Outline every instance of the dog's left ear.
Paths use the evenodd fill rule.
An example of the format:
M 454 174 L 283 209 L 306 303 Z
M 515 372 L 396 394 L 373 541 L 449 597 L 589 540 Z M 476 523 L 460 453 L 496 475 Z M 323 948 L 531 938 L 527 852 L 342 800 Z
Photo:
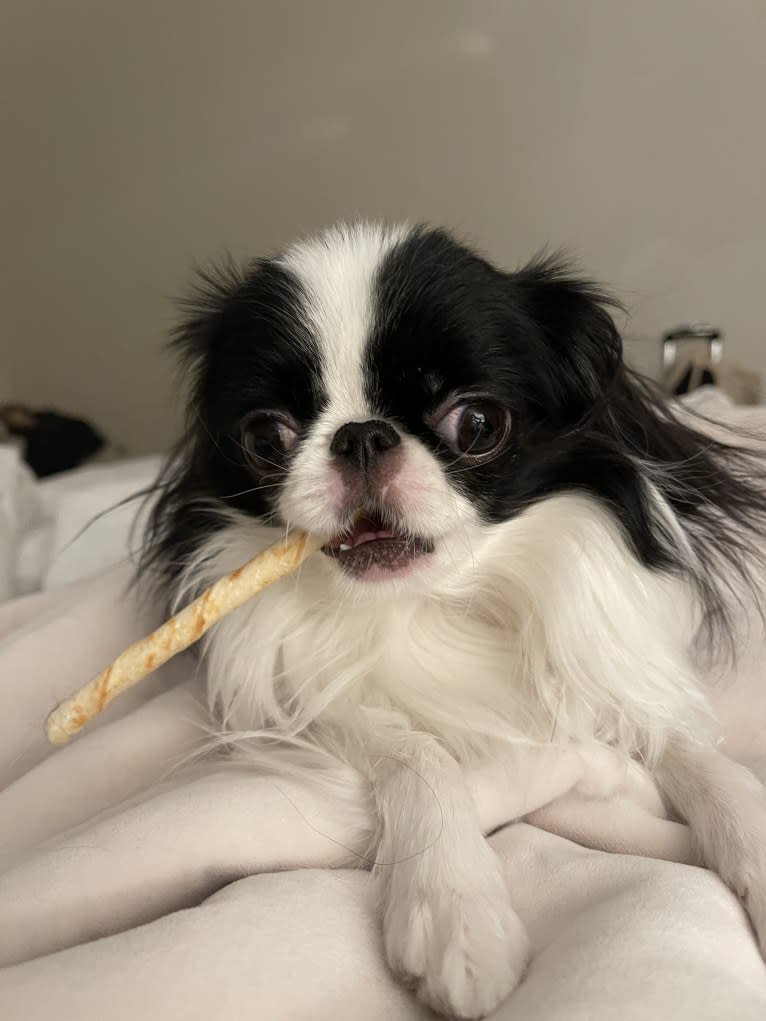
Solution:
M 536 258 L 520 271 L 508 275 L 513 299 L 521 308 L 528 343 L 526 363 L 528 371 L 535 379 L 548 411 L 556 411 L 563 421 L 575 421 L 582 417 L 605 393 L 622 363 L 622 342 L 611 312 L 621 310 L 620 304 L 591 282 L 577 277 L 565 260 L 558 256 Z

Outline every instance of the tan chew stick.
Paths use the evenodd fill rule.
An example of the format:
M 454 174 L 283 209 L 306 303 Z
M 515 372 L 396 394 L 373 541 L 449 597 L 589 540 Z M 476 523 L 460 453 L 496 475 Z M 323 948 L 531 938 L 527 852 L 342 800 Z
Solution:
M 57 745 L 65 743 L 99 713 L 117 696 L 193 644 L 214 624 L 249 600 L 264 588 L 297 569 L 304 560 L 323 545 L 323 541 L 303 533 L 273 546 L 230 574 L 222 578 L 189 605 L 148 636 L 130 646 L 106 669 L 55 709 L 48 718 L 46 728 L 48 740 Z

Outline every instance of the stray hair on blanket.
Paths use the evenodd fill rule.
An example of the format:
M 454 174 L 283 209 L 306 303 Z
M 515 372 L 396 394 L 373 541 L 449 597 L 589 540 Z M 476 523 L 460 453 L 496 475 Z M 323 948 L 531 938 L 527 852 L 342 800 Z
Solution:
M 234 571 L 220 579 L 199 597 L 145 638 L 134 643 L 101 673 L 55 709 L 48 718 L 46 728 L 48 740 L 57 745 L 65 743 L 108 705 L 114 698 L 200 639 L 214 624 L 249 600 L 264 588 L 296 570 L 306 558 L 321 547 L 323 541 L 301 532 L 286 540 L 274 545 Z

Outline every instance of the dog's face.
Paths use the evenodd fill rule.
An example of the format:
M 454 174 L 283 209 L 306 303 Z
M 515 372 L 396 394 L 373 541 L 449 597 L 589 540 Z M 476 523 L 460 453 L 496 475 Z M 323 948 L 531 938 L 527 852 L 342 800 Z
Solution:
M 363 226 L 333 229 L 317 239 L 295 245 L 278 258 L 251 265 L 246 272 L 207 280 L 207 290 L 196 297 L 179 339 L 197 364 L 192 488 L 271 524 L 300 527 L 326 538 L 325 552 L 345 580 L 381 586 L 451 562 L 450 543 L 490 530 L 563 485 L 579 485 L 565 439 L 592 409 L 621 356 L 616 331 L 598 296 L 548 263 L 536 263 L 516 274 L 504 274 L 442 232 Z M 593 475 L 594 467 L 580 464 L 577 470 Z

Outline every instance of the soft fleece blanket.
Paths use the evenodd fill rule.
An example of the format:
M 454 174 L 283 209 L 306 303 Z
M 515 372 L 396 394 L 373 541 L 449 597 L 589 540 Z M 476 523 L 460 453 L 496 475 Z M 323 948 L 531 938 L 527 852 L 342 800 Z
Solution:
M 53 752 L 45 743 L 43 724 L 46 712 L 157 620 L 125 592 L 126 568 L 93 580 L 0 606 L 0 1019 L 209 1021 L 247 1019 L 403 1019 L 432 1017 L 385 970 L 372 878 L 356 865 L 365 805 L 339 804 L 311 789 L 212 761 L 178 769 L 203 740 L 203 678 L 192 657 L 182 657 L 122 699 L 70 746 Z M 604 754 L 526 750 L 510 771 L 489 769 L 472 777 L 473 790 L 491 843 L 505 866 L 517 909 L 531 933 L 535 954 L 526 979 L 495 1016 L 505 1021 L 603 1019 L 761 1021 L 766 1017 L 766 973 L 743 909 L 716 876 L 694 864 L 687 830 L 666 817 L 661 800 L 647 777 Z M 762 636 L 754 626 L 736 674 L 716 689 L 730 754 L 759 768 L 766 759 L 766 690 Z

